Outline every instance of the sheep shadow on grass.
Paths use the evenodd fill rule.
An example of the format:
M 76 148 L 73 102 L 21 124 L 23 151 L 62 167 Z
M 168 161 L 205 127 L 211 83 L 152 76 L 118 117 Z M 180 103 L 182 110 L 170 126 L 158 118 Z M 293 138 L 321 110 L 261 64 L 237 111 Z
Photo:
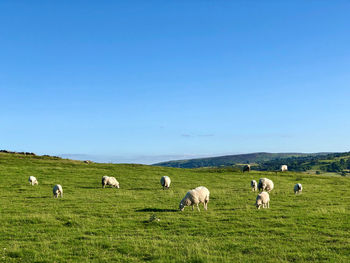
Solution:
M 145 209 L 139 209 L 134 211 L 137 212 L 177 212 L 180 210 L 172 209 L 167 209 L 151 208 L 143 208 Z
M 127 190 L 142 191 L 153 190 L 153 188 L 149 188 L 141 187 L 143 188 L 139 187 L 141 188 L 128 188 Z
M 28 196 L 24 198 L 28 199 L 41 199 L 52 198 L 52 196 Z

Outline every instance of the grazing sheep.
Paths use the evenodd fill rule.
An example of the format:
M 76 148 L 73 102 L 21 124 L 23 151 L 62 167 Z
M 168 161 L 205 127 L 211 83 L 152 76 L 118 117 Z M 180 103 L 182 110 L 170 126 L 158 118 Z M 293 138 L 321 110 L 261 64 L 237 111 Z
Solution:
M 269 192 L 274 189 L 274 184 L 271 179 L 265 178 L 260 178 L 259 180 L 258 187 L 259 191 L 264 191 L 264 190 L 268 192 Z
M 32 185 L 38 185 L 38 181 L 37 180 L 34 176 L 30 176 L 28 181 L 30 181 L 28 182 Z
M 256 204 L 255 204 L 258 210 L 259 209 L 262 208 L 260 207 L 267 208 L 265 207 L 269 208 L 269 200 L 270 202 L 269 194 L 267 192 L 263 192 L 259 194 L 258 195 L 256 199 Z
M 103 176 L 102 179 L 102 188 L 105 188 L 105 185 L 107 185 L 107 182 L 109 177 L 107 176 Z
M 163 191 L 164 189 L 165 188 L 169 189 L 171 183 L 171 179 L 167 176 L 163 176 L 160 181 L 160 182 L 163 187 Z
M 119 188 L 119 182 L 115 179 L 117 178 L 113 177 L 103 176 L 102 179 L 102 186 L 104 189 L 106 185 L 110 185 L 112 187 Z
M 302 192 L 302 185 L 299 183 L 297 183 L 294 187 L 294 193 L 296 194 Z
M 199 212 L 200 210 L 198 205 L 202 202 L 206 211 L 208 207 L 209 197 L 209 191 L 206 187 L 202 186 L 201 186 L 187 192 L 187 193 L 180 203 L 179 206 L 180 211 L 183 211 L 185 206 L 192 206 L 192 210 L 194 210 L 194 205 L 196 205 L 198 210 Z
M 288 171 L 288 166 L 286 165 L 281 165 L 280 169 L 282 172 L 287 171 Z
M 243 173 L 246 172 L 250 172 L 251 168 L 252 167 L 248 164 L 244 166 L 243 169 Z
M 54 198 L 58 198 L 58 196 L 61 196 L 62 199 L 63 195 L 63 190 L 61 185 L 58 184 L 54 186 L 53 189 L 53 194 Z
M 257 191 L 257 183 L 254 179 L 253 181 L 252 179 L 251 184 L 252 191 L 255 191 L 253 192 Z

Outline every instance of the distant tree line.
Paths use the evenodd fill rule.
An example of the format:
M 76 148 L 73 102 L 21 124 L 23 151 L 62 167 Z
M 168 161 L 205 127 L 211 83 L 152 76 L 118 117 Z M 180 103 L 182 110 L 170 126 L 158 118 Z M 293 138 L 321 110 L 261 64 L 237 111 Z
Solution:
M 326 166 L 326 171 L 329 172 L 342 172 L 344 170 L 349 170 L 350 168 L 350 159 L 345 160 L 343 159 L 338 160 L 340 161 L 335 161 L 330 164 Z
M 288 170 L 293 171 L 306 171 L 312 169 L 315 167 L 319 167 L 320 170 L 330 172 L 342 172 L 346 170 L 350 169 L 350 152 L 344 153 L 335 153 L 323 155 L 313 155 L 300 157 L 296 157 L 280 158 L 265 162 L 260 163 L 252 168 L 255 170 L 266 171 L 274 171 L 279 170 L 281 165 L 285 164 L 288 166 Z

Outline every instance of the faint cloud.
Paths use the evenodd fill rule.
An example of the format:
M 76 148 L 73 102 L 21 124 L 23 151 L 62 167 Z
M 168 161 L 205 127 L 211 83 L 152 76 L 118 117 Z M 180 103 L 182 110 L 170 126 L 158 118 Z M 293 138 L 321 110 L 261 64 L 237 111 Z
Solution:
M 213 134 L 202 134 L 198 135 L 198 137 L 212 137 L 215 135 Z
M 181 137 L 189 138 L 202 137 L 212 137 L 215 135 L 213 134 L 181 134 Z
M 277 138 L 291 138 L 295 137 L 294 135 L 285 133 L 247 133 L 243 134 L 239 133 L 240 134 L 232 134 L 233 136 L 242 138 L 246 139 L 245 138 L 253 139 L 252 138 L 260 139 Z
M 268 138 L 272 138 L 270 137 L 275 138 L 273 137 L 277 138 L 275 137 L 284 138 L 290 138 L 294 137 L 290 134 L 276 133 L 266 133 L 264 134 L 260 134 L 261 137 Z

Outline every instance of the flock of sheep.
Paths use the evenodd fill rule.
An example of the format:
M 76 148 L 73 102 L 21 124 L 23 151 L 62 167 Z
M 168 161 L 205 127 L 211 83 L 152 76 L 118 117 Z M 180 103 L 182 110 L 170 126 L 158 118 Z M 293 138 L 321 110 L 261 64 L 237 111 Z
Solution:
M 273 190 L 274 186 L 274 185 L 273 181 L 267 178 L 260 178 L 258 183 L 254 180 L 251 181 L 251 185 L 252 191 L 258 191 L 256 190 L 263 191 L 257 196 L 256 200 L 256 204 L 257 209 L 260 209 L 261 207 L 265 208 L 269 208 L 270 197 L 269 196 L 269 192 Z M 297 194 L 301 192 L 302 192 L 302 185 L 298 182 L 294 187 L 294 193 Z
M 208 210 L 208 205 L 210 192 L 205 186 L 200 186 L 187 192 L 184 198 L 180 201 L 179 208 L 182 212 L 186 206 L 192 206 L 193 211 L 196 204 L 198 211 L 200 211 L 199 204 L 203 204 L 205 210 Z M 269 192 L 273 191 L 274 185 L 273 181 L 267 178 L 260 178 L 258 183 L 254 180 L 251 181 L 251 187 L 254 192 L 258 190 L 261 192 L 257 196 L 255 206 L 256 204 L 257 209 L 264 208 L 269 208 L 269 203 L 270 201 Z M 112 187 L 119 188 L 119 183 L 115 177 L 103 176 L 102 179 L 102 189 L 107 185 Z M 61 185 L 58 184 L 53 187 L 53 198 L 63 197 L 63 190 Z M 171 179 L 167 176 L 163 176 L 160 181 L 163 189 L 169 189 L 171 183 Z M 294 187 L 294 193 L 296 194 L 302 192 L 302 185 L 298 182 Z M 29 183 L 32 185 L 38 185 L 38 180 L 33 176 L 29 176 Z
M 53 187 L 53 194 L 54 198 L 63 197 L 63 190 L 61 185 L 59 184 L 58 184 Z M 31 185 L 38 185 L 38 180 L 33 176 L 29 176 L 29 180 L 28 180 Z

